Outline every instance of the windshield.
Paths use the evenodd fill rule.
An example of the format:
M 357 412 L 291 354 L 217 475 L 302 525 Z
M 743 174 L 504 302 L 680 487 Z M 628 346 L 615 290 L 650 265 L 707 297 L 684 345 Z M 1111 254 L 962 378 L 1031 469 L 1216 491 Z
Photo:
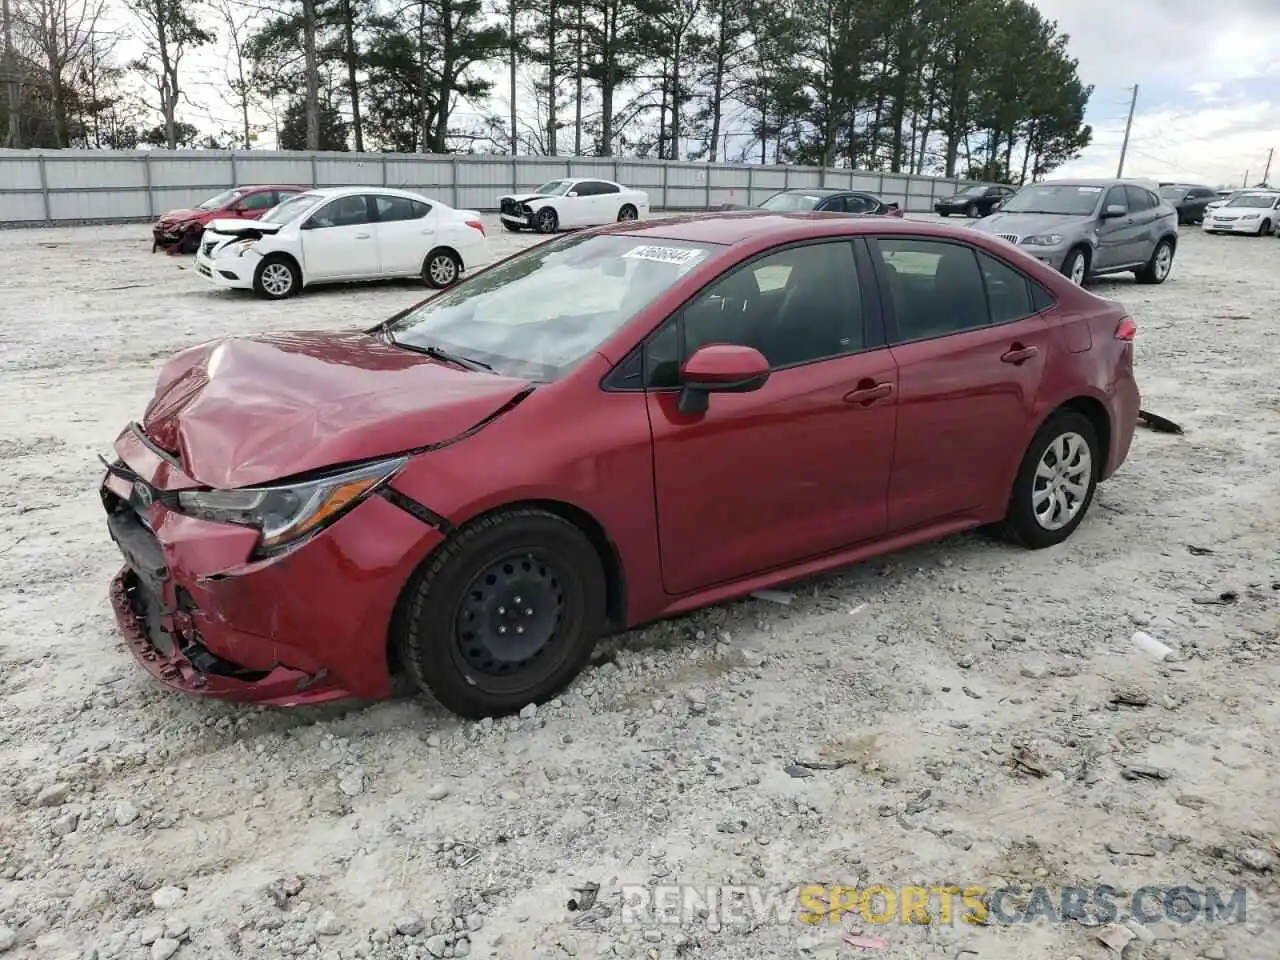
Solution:
M 1006 213 L 1045 214 L 1071 216 L 1087 216 L 1093 213 L 1103 191 L 1103 187 L 1088 185 L 1056 184 L 1052 185 L 1042 184 L 1024 188 L 1005 202 L 1000 211 Z
M 410 348 L 438 347 L 460 357 L 481 362 L 506 375 L 544 381 L 556 379 L 568 371 L 702 261 L 715 254 L 719 246 L 664 239 L 647 245 L 632 237 L 608 235 L 578 236 L 538 245 L 438 295 L 389 326 L 391 341 Z
M 1231 199 L 1224 205 L 1228 207 L 1264 208 L 1270 209 L 1278 196 L 1274 194 L 1242 194 Z
M 549 196 L 558 196 L 567 193 L 573 181 L 563 180 L 554 180 L 543 184 L 534 191 L 536 195 Z
M 219 210 L 229 205 L 242 195 L 241 191 L 234 189 L 230 189 L 211 198 L 205 201 L 199 205 L 198 209 L 209 211 Z
M 272 208 L 260 218 L 258 222 L 273 223 L 286 223 L 306 213 L 322 201 L 325 196 L 314 193 L 303 193 L 292 197 L 278 204 Z
M 1162 197 L 1169 199 L 1181 199 L 1187 196 L 1188 192 L 1187 188 L 1175 186 L 1166 186 L 1161 188 L 1159 192 Z
M 821 197 L 809 194 L 788 192 L 783 192 L 774 195 L 761 204 L 761 209 L 780 212 L 797 212 L 813 210 L 821 200 Z

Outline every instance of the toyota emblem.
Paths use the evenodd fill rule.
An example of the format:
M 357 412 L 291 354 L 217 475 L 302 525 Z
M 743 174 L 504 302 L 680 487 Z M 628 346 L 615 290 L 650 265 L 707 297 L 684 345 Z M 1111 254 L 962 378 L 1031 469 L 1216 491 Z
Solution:
M 134 486 L 134 493 L 140 505 L 144 508 L 149 507 L 153 501 L 153 494 L 149 485 L 141 481 L 137 481 Z

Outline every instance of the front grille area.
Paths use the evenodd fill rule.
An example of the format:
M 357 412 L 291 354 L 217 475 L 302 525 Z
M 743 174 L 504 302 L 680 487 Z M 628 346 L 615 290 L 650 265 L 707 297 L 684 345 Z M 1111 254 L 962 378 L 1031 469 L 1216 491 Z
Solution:
M 1016 245 L 1020 239 L 1018 235 L 1000 233 L 995 235 L 1008 242 Z
M 518 215 L 517 203 L 513 200 L 505 197 L 501 202 L 501 213 L 511 215 Z
M 212 252 L 217 243 L 216 239 L 215 240 L 205 241 L 203 245 L 203 253 L 208 257 Z

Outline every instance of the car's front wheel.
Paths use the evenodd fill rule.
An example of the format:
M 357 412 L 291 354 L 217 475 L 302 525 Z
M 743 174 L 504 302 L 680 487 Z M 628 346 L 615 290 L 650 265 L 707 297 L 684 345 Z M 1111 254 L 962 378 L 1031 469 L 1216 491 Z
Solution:
M 539 211 L 535 220 L 535 227 L 539 233 L 547 234 L 551 234 L 556 232 L 558 228 L 558 216 L 556 212 L 553 208 L 547 207 Z
M 263 259 L 256 269 L 254 277 L 254 290 L 261 297 L 273 300 L 280 300 L 294 295 L 301 286 L 301 277 L 297 266 L 287 257 L 280 255 L 272 255 Z
M 203 228 L 192 228 L 183 236 L 180 246 L 180 252 L 184 254 L 194 254 L 198 251 L 202 237 L 203 232 Z
M 965 212 L 966 217 L 977 219 L 981 216 L 981 208 L 975 203 L 970 203 Z
M 1005 539 L 1031 549 L 1040 549 L 1058 544 L 1067 539 L 1082 522 L 1093 500 L 1103 456 L 1093 424 L 1082 414 L 1073 410 L 1061 410 L 1051 416 L 1036 434 L 1025 454 L 1013 486 L 1006 515 L 998 530 Z
M 1259 236 L 1267 236 L 1271 234 L 1272 230 L 1272 222 L 1269 220 L 1264 220 L 1260 226 L 1259 232 Z
M 506 715 L 556 696 L 580 670 L 604 625 L 606 583 L 603 565 L 593 545 L 577 527 L 558 515 L 534 508 L 514 508 L 490 515 L 460 529 L 426 561 L 407 586 L 394 637 L 401 661 L 417 685 L 449 710 L 469 718 Z
M 1060 271 L 1077 286 L 1083 286 L 1088 278 L 1089 260 L 1089 253 L 1080 247 L 1070 251 Z
M 523 228 L 519 225 L 503 219 L 502 223 L 505 229 L 510 232 L 520 232 Z

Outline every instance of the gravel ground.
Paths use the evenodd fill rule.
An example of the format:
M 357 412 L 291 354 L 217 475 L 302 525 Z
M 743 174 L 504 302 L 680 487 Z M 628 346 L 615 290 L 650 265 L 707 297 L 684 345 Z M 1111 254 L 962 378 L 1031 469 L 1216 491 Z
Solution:
M 144 677 L 116 636 L 105 593 L 118 564 L 96 497 L 99 455 L 149 398 L 161 359 L 188 343 L 228 333 L 371 323 L 423 296 L 413 283 L 319 290 L 280 304 L 205 289 L 185 259 L 150 254 L 145 226 L 0 232 L 5 278 L 0 287 L 0 933 L 0 955 L 26 958 L 371 957 L 873 957 L 996 960 L 1276 958 L 1280 941 L 1280 705 L 1280 553 L 1280 360 L 1280 242 L 1185 232 L 1171 281 L 1141 288 L 1126 277 L 1098 287 L 1128 304 L 1139 324 L 1138 369 L 1146 407 L 1184 424 L 1184 437 L 1139 430 L 1131 456 L 1069 544 L 1033 554 L 964 535 L 796 586 L 789 605 L 753 599 L 713 608 L 612 641 L 561 700 L 520 717 L 471 725 L 406 698 L 282 712 L 203 703 L 166 692 Z M 700 888 L 753 884 L 778 891 L 804 883 L 1116 887 L 1122 896 L 1146 885 L 1247 888 L 1247 921 L 1141 924 L 1123 954 L 1102 945 L 1095 922 L 870 924 L 856 915 L 822 927 L 720 910 L 676 924 L 643 923 L 620 908 L 623 885 L 679 882 Z M 1131 644 L 1140 629 L 1177 648 L 1163 664 Z M 570 913 L 567 900 L 586 882 L 601 885 L 594 908 Z M 880 950 L 841 942 L 850 929 L 888 941 Z M 494 255 L 530 240 L 495 234 Z M 1231 590 L 1234 603 L 1197 604 Z M 1134 930 L 1107 930 L 1116 945 Z

